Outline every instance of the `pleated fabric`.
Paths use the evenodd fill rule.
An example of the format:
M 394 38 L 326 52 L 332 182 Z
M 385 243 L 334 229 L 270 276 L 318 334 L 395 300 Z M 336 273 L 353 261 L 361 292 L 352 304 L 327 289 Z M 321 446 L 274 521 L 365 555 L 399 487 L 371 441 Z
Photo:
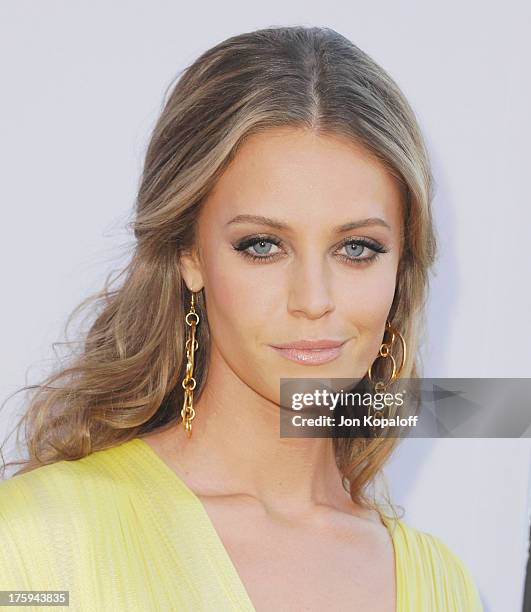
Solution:
M 143 439 L 135 438 L 127 442 L 74 461 L 60 461 L 0 482 L 0 590 L 69 590 L 69 607 L 36 606 L 27 608 L 41 611 L 66 609 L 85 612 L 214 611 L 256 612 L 231 559 L 200 500 L 181 479 Z M 394 543 L 397 586 L 397 612 L 475 612 L 483 610 L 474 580 L 460 558 L 435 536 L 408 526 L 403 520 L 381 516 Z

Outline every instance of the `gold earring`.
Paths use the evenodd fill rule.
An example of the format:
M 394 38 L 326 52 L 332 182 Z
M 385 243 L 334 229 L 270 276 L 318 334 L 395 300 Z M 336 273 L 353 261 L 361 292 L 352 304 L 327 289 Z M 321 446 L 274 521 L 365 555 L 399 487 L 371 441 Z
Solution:
M 406 344 L 405 340 L 401 333 L 387 321 L 384 336 L 387 331 L 391 332 L 391 339 L 387 342 L 382 342 L 378 355 L 375 360 L 379 358 L 388 358 L 391 360 L 392 370 L 389 380 L 387 382 L 381 381 L 374 382 L 372 378 L 372 363 L 369 368 L 368 373 L 369 380 L 374 384 L 374 391 L 379 392 L 385 391 L 390 383 L 391 383 L 399 377 L 405 363 L 407 355 Z M 392 416 L 390 407 L 386 405 L 387 410 L 383 411 L 383 406 L 377 409 L 372 401 L 368 408 L 368 415 L 372 415 L 376 417 L 384 417 L 388 418 Z M 393 356 L 392 351 L 395 341 L 397 335 L 401 341 L 402 353 L 400 367 L 397 368 L 395 357 Z M 378 427 L 374 426 L 375 431 L 379 431 Z
M 195 411 L 193 407 L 193 391 L 196 386 L 196 381 L 193 376 L 194 362 L 194 354 L 198 347 L 198 343 L 195 337 L 196 326 L 199 322 L 199 317 L 195 310 L 195 305 L 194 292 L 192 292 L 190 309 L 185 318 L 185 322 L 190 328 L 189 336 L 185 344 L 187 360 L 186 373 L 181 385 L 185 389 L 183 406 L 181 411 L 181 415 L 185 428 L 188 437 L 191 437 L 192 431 L 192 421 L 195 416 Z
M 375 360 L 381 357 L 384 358 L 390 358 L 392 365 L 392 370 L 390 378 L 387 382 L 381 381 L 374 382 L 372 378 L 372 367 L 374 363 L 369 367 L 368 374 L 369 379 L 374 385 L 374 389 L 377 391 L 385 391 L 389 384 L 398 378 L 406 361 L 407 355 L 407 351 L 406 342 L 402 334 L 387 321 L 386 324 L 386 333 L 388 330 L 391 334 L 391 338 L 389 342 L 382 342 L 378 355 Z M 402 351 L 400 367 L 397 368 L 395 357 L 393 356 L 392 351 L 395 341 L 396 335 L 400 340 Z

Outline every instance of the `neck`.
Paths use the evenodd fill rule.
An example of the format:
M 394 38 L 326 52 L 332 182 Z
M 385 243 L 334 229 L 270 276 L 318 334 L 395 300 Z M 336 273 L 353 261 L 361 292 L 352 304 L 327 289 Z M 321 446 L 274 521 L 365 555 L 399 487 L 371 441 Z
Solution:
M 188 438 L 181 423 L 168 429 L 163 436 L 164 451 L 175 469 L 180 470 L 194 490 L 203 495 L 247 495 L 262 503 L 268 511 L 284 515 L 305 513 L 326 507 L 352 513 L 356 508 L 342 484 L 342 476 L 336 464 L 333 438 L 280 438 L 279 404 L 261 395 L 242 381 L 213 347 L 209 363 L 208 378 L 199 398 L 194 400 L 195 417 L 192 422 L 192 436 Z

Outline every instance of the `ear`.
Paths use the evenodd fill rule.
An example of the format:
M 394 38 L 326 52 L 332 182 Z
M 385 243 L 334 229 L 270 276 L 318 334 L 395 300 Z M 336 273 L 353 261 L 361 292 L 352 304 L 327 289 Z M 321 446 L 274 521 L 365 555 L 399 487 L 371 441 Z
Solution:
M 196 249 L 192 249 L 194 250 L 183 253 L 180 258 L 179 263 L 180 272 L 187 287 L 190 291 L 197 292 L 203 288 L 204 284 L 202 267 L 199 255 Z

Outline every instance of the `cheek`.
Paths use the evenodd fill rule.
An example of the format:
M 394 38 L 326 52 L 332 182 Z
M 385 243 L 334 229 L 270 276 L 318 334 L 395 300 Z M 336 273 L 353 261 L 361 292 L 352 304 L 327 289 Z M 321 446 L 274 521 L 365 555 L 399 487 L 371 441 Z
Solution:
M 341 300 L 341 311 L 362 330 L 376 332 L 379 328 L 383 329 L 388 314 L 394 297 L 396 281 L 396 266 L 390 265 L 378 268 L 371 271 L 367 270 L 349 278 L 347 283 L 343 277 L 341 282 L 342 288 L 336 292 Z
M 355 364 L 356 372 L 353 376 L 358 377 L 363 377 L 370 365 L 377 357 L 383 336 L 385 326 L 394 296 L 396 277 L 396 273 L 393 268 L 378 270 L 378 274 L 371 274 L 359 275 L 356 280 L 343 287 L 349 287 L 348 291 L 344 289 L 337 294 L 341 296 L 341 305 L 340 310 L 343 319 L 349 321 L 357 337 L 351 348 L 348 358 L 351 364 Z
M 205 290 L 209 320 L 212 336 L 222 346 L 235 346 L 240 350 L 245 350 L 245 346 L 251 346 L 261 330 L 262 334 L 270 319 L 273 306 L 278 301 L 274 294 L 274 284 L 269 280 L 264 282 L 259 270 L 247 269 L 242 269 L 242 265 L 231 256 L 218 257 L 206 262 Z
M 356 299 L 351 311 L 353 315 L 359 322 L 359 326 L 373 331 L 378 328 L 384 325 L 393 300 L 395 289 L 395 280 L 393 276 L 390 278 L 381 278 L 373 280 L 368 279 L 356 292 Z
M 222 358 L 239 377 L 252 387 L 260 390 L 263 395 L 273 397 L 275 402 L 279 401 L 277 386 L 272 386 L 270 365 L 267 353 L 263 346 L 263 338 L 267 336 L 275 306 L 279 302 L 278 297 L 274 295 L 275 285 L 270 282 L 261 282 L 259 271 L 244 271 L 229 258 L 224 261 L 220 257 L 208 270 L 205 280 L 205 292 L 211 338 Z

